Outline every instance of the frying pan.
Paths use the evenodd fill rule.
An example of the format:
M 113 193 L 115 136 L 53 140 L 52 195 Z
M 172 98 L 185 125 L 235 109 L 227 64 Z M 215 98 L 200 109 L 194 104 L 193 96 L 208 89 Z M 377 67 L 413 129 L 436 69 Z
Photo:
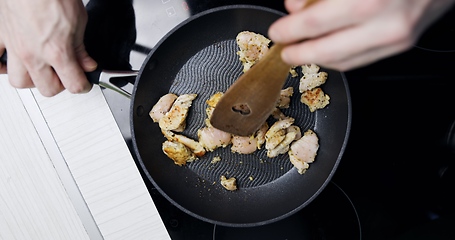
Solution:
M 177 165 L 163 153 L 161 147 L 165 139 L 157 123 L 153 122 L 148 113 L 160 97 L 170 92 L 177 94 L 194 93 L 198 94 L 191 107 L 183 134 L 197 140 L 197 130 L 205 126 L 206 112 L 206 100 L 217 91 L 226 91 L 230 84 L 242 74 L 242 66 L 236 54 L 237 48 L 235 38 L 238 33 L 247 30 L 266 35 L 270 24 L 285 14 L 268 8 L 249 5 L 233 5 L 215 8 L 195 15 L 178 25 L 165 36 L 148 55 L 137 76 L 132 95 L 130 116 L 133 146 L 138 157 L 138 161 L 146 176 L 161 194 L 181 210 L 199 219 L 216 224 L 233 227 L 247 227 L 263 225 L 285 218 L 305 207 L 325 188 L 335 172 L 346 146 L 351 124 L 351 105 L 348 85 L 343 73 L 326 69 L 320 70 L 328 72 L 328 81 L 321 87 L 331 98 L 331 102 L 326 108 L 313 112 L 300 102 L 300 93 L 298 93 L 298 80 L 301 76 L 287 79 L 285 87 L 294 86 L 294 93 L 290 108 L 283 110 L 284 114 L 296 118 L 295 124 L 299 126 L 303 132 L 310 128 L 318 134 L 320 146 L 317 157 L 305 174 L 299 174 L 290 162 L 287 153 L 274 158 L 268 158 L 264 149 L 259 150 L 252 154 L 244 155 L 231 152 L 230 147 L 223 148 L 208 152 L 197 160 L 182 166 Z M 229 191 L 223 188 L 220 183 L 220 175 L 237 178 L 238 191 Z M 221 162 L 210 163 L 215 156 L 221 157 Z
M 201 220 L 220 225 L 232 227 L 251 227 L 271 223 L 290 216 L 306 206 L 319 195 L 330 181 L 338 166 L 347 143 L 351 125 L 351 101 L 347 82 L 343 73 L 327 69 L 320 69 L 328 73 L 328 80 L 322 87 L 324 92 L 330 96 L 330 104 L 323 109 L 312 112 L 301 102 L 298 87 L 301 74 L 297 77 L 287 79 L 285 87 L 294 86 L 294 92 L 289 109 L 284 109 L 283 114 L 295 118 L 295 123 L 303 132 L 310 128 L 318 135 L 320 147 L 315 160 L 305 174 L 299 174 L 290 162 L 287 153 L 274 158 L 268 158 L 263 148 L 252 154 L 244 155 L 231 152 L 230 146 L 209 152 L 199 159 L 184 166 L 178 166 L 163 153 L 161 146 L 165 139 L 158 125 L 147 114 L 160 97 L 170 92 L 177 94 L 195 93 L 199 96 L 194 100 L 187 119 L 184 135 L 197 140 L 197 130 L 205 126 L 206 112 L 206 100 L 217 91 L 225 91 L 242 73 L 242 67 L 236 54 L 237 48 L 234 37 L 240 32 L 246 30 L 262 34 L 267 36 L 268 27 L 285 13 L 263 7 L 250 5 L 232 5 L 212 9 L 195 15 L 178 25 L 165 36 L 161 40 L 148 55 L 139 72 L 115 74 L 113 76 L 137 76 L 131 97 L 130 122 L 133 146 L 139 163 L 148 179 L 163 196 L 183 211 Z M 98 71 L 86 76 L 93 82 L 121 93 L 129 97 L 130 94 L 106 81 L 111 73 Z M 239 190 L 229 191 L 221 186 L 220 179 L 222 175 L 236 178 Z M 215 156 L 221 157 L 221 161 L 216 163 L 211 162 Z M 6 53 L 1 60 L 6 61 Z M 269 119 L 269 124 L 274 123 Z

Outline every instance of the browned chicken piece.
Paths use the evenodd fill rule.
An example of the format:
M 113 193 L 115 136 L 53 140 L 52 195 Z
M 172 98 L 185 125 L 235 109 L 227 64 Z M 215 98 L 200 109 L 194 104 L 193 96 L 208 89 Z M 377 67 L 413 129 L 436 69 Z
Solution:
M 320 68 L 320 67 L 315 64 L 310 64 L 306 65 L 302 65 L 302 69 L 303 76 L 300 80 L 299 90 L 301 94 L 302 93 L 308 90 L 310 90 L 320 86 L 326 82 L 328 76 L 328 72 L 319 72 Z
M 296 66 L 292 66 L 289 72 L 293 78 L 298 77 L 298 72 L 296 70 Z
M 223 92 L 215 92 L 206 102 L 208 106 L 206 109 L 207 118 L 205 120 L 206 127 L 199 129 L 197 133 L 198 134 L 199 142 L 207 151 L 213 151 L 220 147 L 225 147 L 229 145 L 231 141 L 232 134 L 220 130 L 213 127 L 210 122 L 210 118 L 216 105 L 220 99 L 223 95 Z
M 292 94 L 293 96 L 293 91 L 294 91 L 293 87 L 289 87 L 285 89 L 283 89 L 281 90 L 280 97 L 278 100 L 276 107 L 281 108 L 289 108 L 289 103 L 290 105 Z
M 236 37 L 236 41 L 240 50 L 236 53 L 239 55 L 239 59 L 243 65 L 243 72 L 247 71 L 259 60 L 268 52 L 269 48 L 269 44 L 271 40 L 260 34 L 248 31 L 241 31 Z
M 185 129 L 186 122 L 186 118 L 188 114 L 189 109 L 192 105 L 192 101 L 197 97 L 197 94 L 185 94 L 178 96 L 171 108 L 159 121 L 159 125 L 162 130 L 171 130 L 180 132 Z
M 171 108 L 174 102 L 177 98 L 178 97 L 177 95 L 172 93 L 168 93 L 168 94 L 163 95 L 153 107 L 149 113 L 149 116 L 152 118 L 153 122 L 159 122 L 159 121 Z
M 238 190 L 237 189 L 236 178 L 232 177 L 228 179 L 227 179 L 224 175 L 220 177 L 221 183 L 222 186 L 226 189 L 230 191 Z
M 261 149 L 263 144 L 265 143 L 266 139 L 265 140 L 265 135 L 269 128 L 267 121 L 260 127 L 259 131 L 258 129 L 255 134 L 257 142 L 257 149 Z
M 272 149 L 278 146 L 278 144 L 282 142 L 284 139 L 286 135 L 286 129 L 291 126 L 294 122 L 294 118 L 289 117 L 282 120 L 279 120 L 274 123 L 265 134 L 265 140 L 266 138 L 265 146 L 267 150 Z
M 296 167 L 299 173 L 302 174 L 309 168 L 310 163 L 314 162 L 317 152 L 319 148 L 319 139 L 316 133 L 311 130 L 307 130 L 304 134 L 299 140 L 295 141 L 291 144 L 290 150 L 288 152 L 290 159 L 291 163 Z
M 182 143 L 175 141 L 170 141 L 166 140 L 162 145 L 162 149 L 163 151 L 169 158 L 173 160 L 176 165 L 182 166 L 189 162 L 193 161 L 193 160 L 197 159 L 196 155 L 187 147 Z
M 272 117 L 277 120 L 282 120 L 287 118 L 287 117 L 279 108 L 275 107 L 275 108 L 271 114 Z
M 206 100 L 207 105 L 210 107 L 216 107 L 216 105 L 224 94 L 223 92 L 218 92 L 214 93 L 208 100 Z
M 181 134 L 177 134 L 172 132 L 173 131 L 162 131 L 163 135 L 170 141 L 174 141 L 179 142 L 183 144 L 187 147 L 198 157 L 202 157 L 206 152 L 205 148 L 197 141 L 194 140 L 188 137 Z
M 301 136 L 302 136 L 300 127 L 299 127 L 295 125 L 291 125 L 291 126 L 287 128 L 287 132 L 294 132 L 296 133 L 295 140 L 297 140 L 301 138 Z
M 268 157 L 271 158 L 275 157 L 281 154 L 288 152 L 291 143 L 296 139 L 297 133 L 295 132 L 287 132 L 285 135 L 284 139 L 274 148 L 272 149 L 268 149 L 267 154 Z
M 330 100 L 330 97 L 326 94 L 325 94 L 321 88 L 318 87 L 311 90 L 308 90 L 302 93 L 301 98 L 301 102 L 308 106 L 311 113 L 312 112 L 313 112 L 317 110 L 317 109 L 321 109 L 325 107 L 329 104 Z

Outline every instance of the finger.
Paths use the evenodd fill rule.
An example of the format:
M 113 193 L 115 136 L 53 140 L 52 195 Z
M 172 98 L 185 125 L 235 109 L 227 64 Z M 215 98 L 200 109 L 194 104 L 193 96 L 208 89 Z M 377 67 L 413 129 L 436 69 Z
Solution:
M 346 59 L 342 59 L 337 61 L 326 63 L 324 67 L 340 71 L 346 71 L 365 66 L 373 63 L 379 60 L 396 54 L 407 49 L 401 46 L 397 45 L 391 45 L 391 46 L 372 49 L 367 51 L 350 57 Z
M 76 56 L 77 60 L 82 68 L 85 72 L 91 72 L 97 69 L 97 62 L 92 58 L 89 55 L 86 51 L 84 46 L 83 45 L 77 49 L 76 50 Z
M 300 10 L 305 6 L 306 0 L 285 0 L 285 6 L 286 10 L 290 13 L 292 13 L 296 12 Z
M 61 54 L 55 57 L 51 62 L 52 66 L 53 66 L 56 73 L 60 79 L 62 84 L 69 92 L 74 93 L 86 93 L 90 91 L 93 85 L 89 83 L 85 75 L 84 71 L 79 63 L 78 59 L 76 59 L 75 53 L 71 51 L 67 51 L 66 54 Z
M 283 17 L 274 22 L 269 29 L 268 34 L 272 41 L 287 44 L 300 41 L 305 39 L 317 37 L 357 24 L 362 22 L 365 14 L 353 14 L 355 8 L 360 8 L 357 6 L 352 6 L 354 1 L 324 0 L 315 3 L 308 7 L 295 13 Z
M 282 57 L 284 61 L 294 65 L 298 65 L 310 63 L 325 65 L 330 63 L 339 62 L 345 59 L 368 52 L 376 48 L 380 48 L 389 45 L 394 46 L 398 49 L 403 50 L 412 45 L 412 42 L 406 38 L 406 33 L 402 30 L 396 24 L 392 26 L 387 24 L 375 23 L 365 26 L 357 26 L 341 30 L 319 38 L 307 40 L 303 42 L 286 47 L 282 52 Z M 378 26 L 385 26 L 386 31 L 378 28 Z
M 320 0 L 285 0 L 285 6 L 286 10 L 290 13 L 294 13 L 299 11 L 303 9 L 305 7 L 309 7 L 306 5 L 309 5 L 317 2 Z
M 34 84 L 27 70 L 20 60 L 14 53 L 13 51 L 8 51 L 8 78 L 11 85 L 16 88 L 33 88 Z
M 55 72 L 52 67 L 51 67 L 47 65 L 36 69 L 29 70 L 30 77 L 33 79 L 33 82 L 35 86 L 43 96 L 47 97 L 51 97 L 56 95 L 61 92 L 65 89 L 56 73 Z

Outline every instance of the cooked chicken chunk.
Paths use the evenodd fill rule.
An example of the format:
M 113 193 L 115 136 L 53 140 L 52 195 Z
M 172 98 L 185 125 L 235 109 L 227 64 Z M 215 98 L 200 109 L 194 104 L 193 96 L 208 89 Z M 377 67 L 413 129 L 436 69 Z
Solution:
M 310 163 L 314 162 L 317 152 L 319 148 L 319 139 L 316 133 L 311 130 L 307 130 L 304 134 L 299 140 L 295 141 L 291 144 L 290 150 L 288 152 L 290 159 L 291 163 L 295 166 L 300 174 L 303 174 L 308 168 Z
M 272 117 L 277 120 L 282 120 L 287 118 L 287 117 L 279 108 L 275 107 L 275 108 L 271 114 Z
M 261 149 L 262 145 L 265 143 L 266 139 L 265 140 L 265 135 L 269 128 L 267 121 L 260 127 L 261 128 L 257 130 L 255 134 L 257 142 L 257 149 Z
M 316 87 L 320 86 L 326 82 L 328 76 L 328 72 L 319 72 L 320 67 L 315 64 L 310 64 L 306 65 L 302 65 L 302 69 L 303 76 L 300 80 L 299 90 L 301 94 L 302 93 L 308 90 L 314 89 Z
M 162 149 L 165 154 L 171 159 L 173 160 L 175 164 L 181 166 L 196 159 L 198 159 L 197 158 L 193 152 L 182 143 L 175 141 L 170 141 L 166 140 L 162 145 Z
M 232 137 L 232 144 L 231 151 L 236 153 L 245 154 L 250 154 L 256 151 L 257 149 L 257 144 L 258 146 L 257 139 L 253 136 L 238 136 L 236 135 Z
M 293 91 L 294 91 L 293 87 L 289 87 L 285 89 L 283 89 L 281 90 L 280 97 L 278 100 L 276 107 L 281 108 L 289 108 L 289 103 L 290 105 L 292 94 L 293 96 Z
M 291 126 L 287 128 L 287 132 L 294 132 L 296 133 L 295 140 L 296 140 L 300 139 L 302 135 L 301 132 L 300 127 L 299 127 L 295 125 L 291 125 Z
M 218 148 L 220 147 L 224 147 L 228 146 L 231 142 L 231 137 L 233 136 L 229 133 L 222 131 L 211 126 L 207 126 L 209 127 L 204 127 L 198 130 L 197 135 L 198 133 L 199 143 L 208 151 L 213 151 Z
M 197 94 L 185 94 L 178 96 L 171 108 L 159 121 L 159 125 L 162 130 L 171 130 L 180 132 L 184 130 L 186 122 L 186 118 L 188 114 L 189 109 L 192 105 L 192 101 L 197 97 Z
M 296 139 L 297 133 L 295 132 L 287 132 L 285 135 L 284 139 L 274 148 L 272 149 L 268 149 L 267 154 L 268 157 L 271 158 L 278 156 L 279 154 L 283 154 L 287 152 L 288 152 L 291 143 Z
M 260 34 L 248 31 L 241 31 L 236 37 L 236 41 L 240 50 L 236 53 L 239 55 L 239 59 L 243 65 L 243 72 L 247 71 L 259 60 L 268 52 L 269 48 L 269 44 L 271 40 Z
M 292 66 L 289 72 L 291 75 L 291 76 L 295 78 L 296 77 L 298 77 L 298 72 L 296 70 L 296 66 Z
M 269 129 L 266 133 L 265 136 L 266 141 L 265 146 L 267 150 L 273 149 L 279 145 L 285 138 L 286 134 L 286 129 L 291 126 L 294 122 L 294 118 L 286 118 L 285 119 L 276 121 Z
M 208 106 L 206 109 L 207 118 L 205 120 L 206 127 L 201 128 L 197 132 L 200 144 L 208 151 L 213 151 L 220 147 L 225 147 L 231 143 L 232 134 L 222 131 L 213 127 L 210 122 L 210 118 L 216 105 L 220 99 L 224 94 L 221 92 L 217 92 L 211 96 L 206 102 Z
M 223 92 L 218 92 L 214 93 L 208 100 L 206 100 L 207 105 L 210 107 L 216 107 L 216 105 L 224 94 Z
M 308 90 L 302 93 L 301 98 L 301 102 L 308 106 L 311 113 L 312 112 L 313 112 L 317 110 L 317 109 L 321 109 L 325 107 L 329 104 L 330 97 L 326 94 L 325 94 L 321 88 L 318 87 L 311 90 Z
M 174 141 L 179 142 L 183 144 L 187 147 L 198 157 L 202 157 L 206 152 L 205 148 L 197 141 L 194 140 L 186 136 L 180 134 L 176 134 L 171 131 L 166 130 L 162 130 L 163 134 L 169 141 Z
M 221 183 L 222 186 L 226 189 L 230 191 L 238 190 L 237 189 L 236 178 L 232 177 L 228 179 L 227 179 L 224 175 L 220 177 Z
M 158 101 L 152 108 L 149 114 L 153 121 L 154 122 L 159 122 L 159 121 L 171 108 L 174 102 L 177 98 L 178 97 L 177 95 L 172 93 L 168 93 L 168 94 L 163 95 Z

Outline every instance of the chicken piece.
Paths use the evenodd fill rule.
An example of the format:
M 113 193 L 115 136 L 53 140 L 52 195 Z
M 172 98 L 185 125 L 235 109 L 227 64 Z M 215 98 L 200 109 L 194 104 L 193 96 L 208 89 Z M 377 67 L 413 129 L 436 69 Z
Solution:
M 262 145 L 265 143 L 266 139 L 265 140 L 265 135 L 269 128 L 267 121 L 260 127 L 261 128 L 257 130 L 255 134 L 257 142 L 257 149 L 261 149 Z
M 205 148 L 197 141 L 194 140 L 186 136 L 180 134 L 176 134 L 171 131 L 165 131 L 163 130 L 162 132 L 165 137 L 170 141 L 174 141 L 179 142 L 183 144 L 187 147 L 198 157 L 202 157 L 206 152 Z
M 290 159 L 291 163 L 296 167 L 299 173 L 302 174 L 308 169 L 310 163 L 314 162 L 317 152 L 319 148 L 319 139 L 316 133 L 311 130 L 307 130 L 299 140 L 295 141 L 291 144 L 290 149 L 288 152 Z
M 208 127 L 213 127 L 211 123 L 210 124 L 210 119 L 215 108 L 213 107 L 207 107 L 206 110 L 207 118 L 205 120 L 205 125 Z
M 297 133 L 295 132 L 287 132 L 284 138 L 276 147 L 272 149 L 268 149 L 267 154 L 268 157 L 271 158 L 275 157 L 281 154 L 288 152 L 291 143 L 295 140 Z
M 276 108 L 289 108 L 289 105 L 291 101 L 291 98 L 293 94 L 293 87 L 289 87 L 285 89 L 283 89 L 281 90 L 280 97 L 277 102 Z
M 165 154 L 171 159 L 173 160 L 176 165 L 182 166 L 189 162 L 194 161 L 192 160 L 198 159 L 197 158 L 193 152 L 182 143 L 175 141 L 170 141 L 166 140 L 162 145 L 162 149 Z
M 239 55 L 239 59 L 243 65 L 243 72 L 247 71 L 259 60 L 268 52 L 269 48 L 269 44 L 271 40 L 260 34 L 248 31 L 241 31 L 236 37 L 236 41 L 240 50 L 236 53 Z
M 296 78 L 294 77 L 298 77 L 298 72 L 296 70 L 296 66 L 292 66 L 290 69 L 289 73 L 291 74 L 291 77 Z
M 306 162 L 300 161 L 295 155 L 291 154 L 291 151 L 288 151 L 290 161 L 300 174 L 304 174 L 309 167 L 309 164 Z
M 168 94 L 163 95 L 153 107 L 149 113 L 149 116 L 152 118 L 153 122 L 159 122 L 159 121 L 171 108 L 174 102 L 177 98 L 178 97 L 177 95 L 172 93 L 168 93 Z
M 225 93 L 221 92 L 217 92 L 215 93 L 207 100 L 206 101 L 207 105 L 211 107 L 216 107 L 216 105 L 219 101 L 223 95 Z
M 220 177 L 221 183 L 222 186 L 226 189 L 230 191 L 238 190 L 237 189 L 236 178 L 232 177 L 228 179 L 227 179 L 224 175 Z
M 231 143 L 231 140 L 232 134 L 222 131 L 211 126 L 207 126 L 209 127 L 204 127 L 198 130 L 197 135 L 198 133 L 199 143 L 208 151 L 213 151 L 218 148 L 221 147 L 225 147 Z
M 312 112 L 313 112 L 317 110 L 317 109 L 321 109 L 325 107 L 329 104 L 330 100 L 330 97 L 326 94 L 324 93 L 322 89 L 318 87 L 311 90 L 308 90 L 302 93 L 301 98 L 301 102 L 308 106 L 311 113 Z
M 277 120 L 282 120 L 288 118 L 279 108 L 275 107 L 275 108 L 271 114 L 272 117 Z
M 310 90 L 322 85 L 326 82 L 328 76 L 328 72 L 319 72 L 320 67 L 315 64 L 310 64 L 306 65 L 302 65 L 302 71 L 303 75 L 299 83 L 299 89 L 300 93 L 302 93 L 308 90 Z
M 297 125 L 292 125 L 285 130 L 288 132 L 294 132 L 296 133 L 295 140 L 297 140 L 301 138 L 301 136 L 302 136 L 300 127 L 296 126 Z
M 186 123 L 186 118 L 188 114 L 189 109 L 192 105 L 192 101 L 197 97 L 197 94 L 185 94 L 178 96 L 171 108 L 159 121 L 159 125 L 162 130 L 172 130 L 180 132 L 184 130 Z
M 273 149 L 276 147 L 285 139 L 286 135 L 286 129 L 291 126 L 294 122 L 294 118 L 289 117 L 282 120 L 279 120 L 274 123 L 269 129 L 266 133 L 265 136 L 266 141 L 265 146 L 267 150 Z
M 234 135 L 232 138 L 231 142 L 232 144 L 231 151 L 236 153 L 245 154 L 250 154 L 256 151 L 258 143 L 257 144 L 257 140 L 254 136 L 240 136 Z

